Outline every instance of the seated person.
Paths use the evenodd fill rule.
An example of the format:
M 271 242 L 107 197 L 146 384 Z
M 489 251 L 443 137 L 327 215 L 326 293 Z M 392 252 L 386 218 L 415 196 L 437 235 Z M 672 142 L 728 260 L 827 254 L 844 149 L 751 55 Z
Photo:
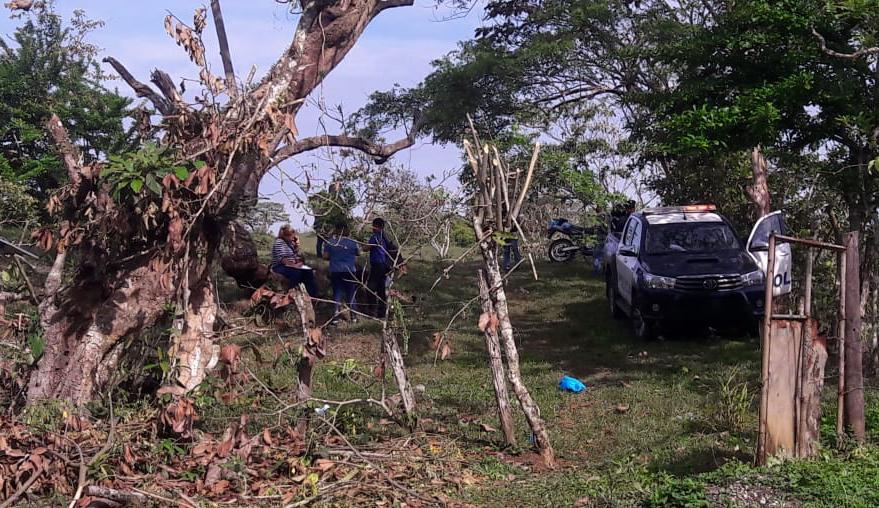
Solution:
M 285 225 L 281 227 L 272 249 L 272 262 L 271 267 L 272 271 L 287 278 L 292 286 L 297 288 L 300 284 L 304 284 L 308 293 L 312 297 L 317 297 L 317 289 L 313 269 L 304 265 L 304 259 L 300 253 L 298 238 L 291 226 Z

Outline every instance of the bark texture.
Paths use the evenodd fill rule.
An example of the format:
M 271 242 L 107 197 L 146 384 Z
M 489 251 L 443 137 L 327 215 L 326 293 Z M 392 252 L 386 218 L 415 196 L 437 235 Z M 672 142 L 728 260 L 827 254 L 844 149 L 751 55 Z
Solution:
M 157 129 L 165 132 L 161 139 L 192 168 L 184 182 L 170 174 L 162 179 L 160 199 L 152 199 L 145 189 L 118 203 L 99 176 L 101 165 L 83 166 L 79 152 L 70 141 L 60 119 L 53 117 L 47 128 L 68 171 L 70 183 L 53 196 L 50 212 L 58 216 L 59 232 L 43 231 L 44 239 L 57 238 L 59 251 L 76 248 L 80 265 L 70 284 L 45 300 L 40 310 L 47 345 L 28 386 L 28 403 L 48 397 L 66 399 L 81 406 L 105 386 L 131 342 L 161 319 L 168 304 L 175 304 L 179 313 L 171 352 L 176 364 L 177 385 L 170 393 L 184 393 L 198 385 L 217 357 L 212 335 L 218 311 L 210 270 L 223 233 L 234 219 L 239 201 L 256 199 L 260 181 L 270 168 L 298 153 L 336 144 L 362 150 L 382 159 L 414 143 L 414 128 L 405 139 L 385 145 L 345 134 L 297 140 L 295 117 L 305 100 L 356 43 L 370 21 L 385 9 L 413 4 L 413 0 L 305 0 L 297 4 L 300 13 L 291 44 L 258 84 L 238 94 L 223 26 L 217 26 L 230 100 L 190 108 L 167 73 L 156 69 L 151 75 L 152 86 L 137 80 L 117 59 L 104 59 L 138 95 L 150 101 L 163 118 Z M 214 77 L 205 63 L 201 28 L 179 27 L 171 34 L 201 69 L 201 83 L 212 92 L 204 97 L 214 97 L 223 91 L 222 81 Z M 265 271 L 258 263 L 251 241 L 236 242 L 223 267 L 234 272 L 240 284 L 256 287 L 265 280 Z M 211 2 L 217 24 L 223 19 L 218 0 Z M 63 257 L 55 281 L 62 281 Z
M 761 147 L 757 146 L 752 151 L 752 170 L 753 180 L 752 185 L 747 188 L 747 193 L 754 205 L 755 213 L 758 218 L 766 215 L 770 213 L 770 198 L 768 184 L 768 174 L 767 163 L 762 151 Z
M 415 424 L 416 410 L 416 400 L 408 378 L 402 353 L 397 340 L 396 336 L 385 321 L 382 332 L 383 350 L 393 373 L 402 401 L 403 409 L 410 425 Z
M 498 415 L 505 441 L 508 446 L 515 446 L 516 442 L 514 421 L 512 415 L 507 387 L 506 372 L 503 362 L 500 343 L 497 330 L 489 326 L 483 333 L 489 358 L 489 363 L 498 409 Z M 478 270 L 477 275 L 483 312 L 491 314 L 496 312 L 489 293 L 489 289 L 482 270 Z
M 491 300 L 498 317 L 501 342 L 507 362 L 506 369 L 508 380 L 514 391 L 531 429 L 538 449 L 545 464 L 549 467 L 555 467 L 555 456 L 544 421 L 541 416 L 539 408 L 531 396 L 522 378 L 519 366 L 519 356 L 513 333 L 501 271 L 497 259 L 493 242 L 481 241 L 480 245 L 490 288 L 489 292 Z
M 861 336 L 860 272 L 859 249 L 859 235 L 856 231 L 845 234 L 846 257 L 845 304 L 845 383 L 844 422 L 845 426 L 856 440 L 861 441 L 865 440 L 865 406 L 863 380 L 863 344 Z

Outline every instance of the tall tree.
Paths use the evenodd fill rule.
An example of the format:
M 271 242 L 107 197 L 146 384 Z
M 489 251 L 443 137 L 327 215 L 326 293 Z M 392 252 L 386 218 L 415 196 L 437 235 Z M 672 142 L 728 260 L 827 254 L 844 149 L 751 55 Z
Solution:
M 87 161 L 93 161 L 115 152 L 119 152 L 130 146 L 130 137 L 121 122 L 128 112 L 130 100 L 106 89 L 102 82 L 105 77 L 96 60 L 97 48 L 85 41 L 90 32 L 102 26 L 101 22 L 89 20 L 79 9 L 67 23 L 54 11 L 54 1 L 36 2 L 12 36 L 12 43 L 0 39 L 0 178 L 20 182 L 44 200 L 50 192 L 66 181 L 66 174 L 47 136 L 45 125 L 53 112 L 68 120 L 70 137 L 80 148 Z
M 298 19 L 289 46 L 260 81 L 234 88 L 241 93 L 225 95 L 232 88 L 206 66 L 203 38 L 208 19 L 205 8 L 196 9 L 190 24 L 169 14 L 164 26 L 199 69 L 203 88 L 194 105 L 187 102 L 165 71 L 155 70 L 150 77 L 154 87 L 138 80 L 117 59 L 104 59 L 139 95 L 149 100 L 161 116 L 158 126 L 165 149 L 161 154 L 139 154 L 121 158 L 109 167 L 81 163 L 60 119 L 52 119 L 48 126 L 71 179 L 50 201 L 62 228 L 42 231 L 44 244 L 55 240 L 66 250 L 76 250 L 79 264 L 68 284 L 40 306 L 46 344 L 44 353 L 29 381 L 28 401 L 60 397 L 80 406 L 91 399 L 107 382 L 128 349 L 126 340 L 165 317 L 169 303 L 175 304 L 171 351 L 174 382 L 164 390 L 181 395 L 199 385 L 218 351 L 212 339 L 217 312 L 211 268 L 225 228 L 233 221 L 239 203 L 256 199 L 260 181 L 269 169 L 296 155 L 327 145 L 360 150 L 382 160 L 413 143 L 411 136 L 389 144 L 346 133 L 300 138 L 295 120 L 310 93 L 342 61 L 374 18 L 387 9 L 411 5 L 414 0 L 305 0 L 294 4 Z M 218 20 L 222 13 L 217 7 L 213 13 Z M 223 59 L 232 59 L 224 50 Z

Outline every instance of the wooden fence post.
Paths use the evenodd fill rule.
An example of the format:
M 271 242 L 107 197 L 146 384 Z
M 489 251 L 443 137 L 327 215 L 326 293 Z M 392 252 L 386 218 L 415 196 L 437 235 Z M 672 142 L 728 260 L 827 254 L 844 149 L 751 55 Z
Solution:
M 858 232 L 850 232 L 845 235 L 844 244 L 846 248 L 845 313 L 845 396 L 844 400 L 845 406 L 844 423 L 856 440 L 861 441 L 865 440 L 865 410 L 862 361 L 863 351 L 861 337 L 861 326 L 859 236 Z

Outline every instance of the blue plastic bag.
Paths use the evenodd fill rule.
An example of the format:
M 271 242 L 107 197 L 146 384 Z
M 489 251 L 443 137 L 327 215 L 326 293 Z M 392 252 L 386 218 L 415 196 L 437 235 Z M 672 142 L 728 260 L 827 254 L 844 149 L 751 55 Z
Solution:
M 565 376 L 561 378 L 559 384 L 559 388 L 564 391 L 567 391 L 575 393 L 580 393 L 586 390 L 586 387 L 584 383 L 577 379 L 569 376 Z

